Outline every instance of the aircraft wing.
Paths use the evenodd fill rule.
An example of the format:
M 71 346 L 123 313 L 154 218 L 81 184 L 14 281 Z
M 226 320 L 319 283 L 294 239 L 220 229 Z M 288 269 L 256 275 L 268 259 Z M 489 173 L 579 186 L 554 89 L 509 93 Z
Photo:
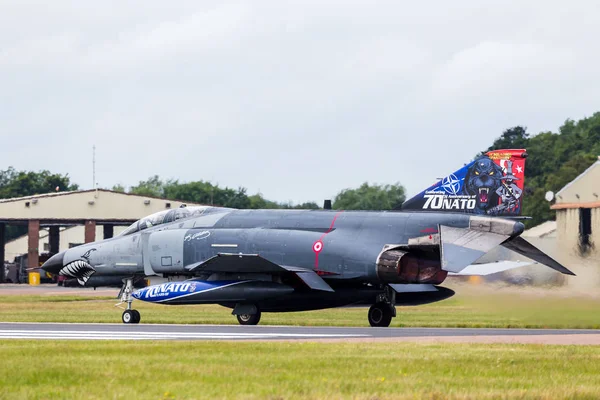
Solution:
M 242 254 L 220 253 L 215 256 L 201 263 L 188 267 L 189 272 L 202 273 L 256 273 L 276 275 L 289 274 L 295 274 L 309 289 L 334 292 L 334 291 L 323 279 L 312 270 L 299 267 L 289 267 L 276 264 L 256 254 Z

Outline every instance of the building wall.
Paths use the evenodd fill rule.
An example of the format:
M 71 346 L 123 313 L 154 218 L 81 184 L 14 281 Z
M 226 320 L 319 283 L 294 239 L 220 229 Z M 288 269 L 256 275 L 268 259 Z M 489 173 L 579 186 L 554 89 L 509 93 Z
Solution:
M 562 250 L 567 252 L 570 255 L 579 255 L 579 236 L 580 214 L 579 209 L 573 208 L 571 209 L 562 209 L 556 210 L 557 229 L 558 239 L 558 244 Z M 595 208 L 591 210 L 592 228 L 592 233 L 590 239 L 593 245 L 590 255 L 596 256 L 600 254 L 600 208 Z
M 84 226 L 80 225 L 60 230 L 60 243 L 59 247 L 60 251 L 66 250 L 74 244 L 80 244 L 84 243 Z M 16 256 L 28 253 L 28 236 L 25 235 L 6 243 L 5 248 L 5 261 L 12 262 Z M 40 229 L 40 238 L 38 247 L 41 253 L 48 252 L 49 246 L 48 228 Z M 96 228 L 96 240 L 100 240 L 103 239 L 103 226 L 99 225 Z M 116 236 L 126 228 L 125 226 L 114 226 L 114 236 Z
M 592 228 L 591 242 L 593 243 L 595 253 L 600 256 L 600 208 L 595 208 L 591 210 Z
M 600 156 L 597 161 L 571 182 L 559 191 L 556 195 L 556 202 L 551 208 L 556 210 L 558 241 L 559 248 L 571 256 L 580 256 L 580 208 L 586 208 L 591 210 L 591 230 L 590 241 L 592 245 L 591 251 L 584 258 L 600 256 Z

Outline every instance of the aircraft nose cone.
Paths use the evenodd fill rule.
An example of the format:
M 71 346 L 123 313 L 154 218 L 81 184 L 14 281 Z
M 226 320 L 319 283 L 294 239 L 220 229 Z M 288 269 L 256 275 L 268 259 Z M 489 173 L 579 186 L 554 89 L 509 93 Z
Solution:
M 42 265 L 42 269 L 47 272 L 50 273 L 54 274 L 58 274 L 59 272 L 63 267 L 63 261 L 65 252 L 61 252 L 56 254 L 51 257 Z

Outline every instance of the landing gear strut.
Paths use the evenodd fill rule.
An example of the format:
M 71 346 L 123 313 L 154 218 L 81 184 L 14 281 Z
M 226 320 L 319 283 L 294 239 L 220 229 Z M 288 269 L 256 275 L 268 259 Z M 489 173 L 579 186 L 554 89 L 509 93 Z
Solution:
M 376 303 L 371 306 L 368 313 L 368 318 L 369 322 L 372 327 L 387 327 L 390 325 L 392 318 L 396 316 L 395 301 L 395 296 L 396 292 L 389 286 L 385 286 L 384 292 L 377 296 Z
M 122 322 L 127 324 L 131 323 L 136 324 L 140 322 L 141 318 L 140 312 L 132 308 L 133 294 L 133 278 L 127 278 L 124 283 L 119 296 L 121 301 L 115 306 L 122 308 L 120 305 L 126 302 L 126 308 L 122 315 Z

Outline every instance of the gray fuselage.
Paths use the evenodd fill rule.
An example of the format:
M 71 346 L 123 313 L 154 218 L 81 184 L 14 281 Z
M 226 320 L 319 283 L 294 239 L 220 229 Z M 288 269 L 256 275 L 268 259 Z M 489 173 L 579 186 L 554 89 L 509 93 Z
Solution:
M 378 257 L 385 245 L 406 244 L 410 238 L 424 237 L 437 233 L 439 225 L 463 228 L 468 226 L 470 216 L 466 214 L 303 210 L 239 210 L 209 207 L 200 215 L 159 225 L 70 249 L 64 254 L 64 264 L 84 257 L 96 270 L 95 275 L 137 275 L 153 273 L 159 275 L 185 275 L 189 268 L 222 253 L 256 254 L 276 264 L 311 269 L 326 273 L 328 279 L 349 279 L 365 282 L 378 282 L 375 265 Z

